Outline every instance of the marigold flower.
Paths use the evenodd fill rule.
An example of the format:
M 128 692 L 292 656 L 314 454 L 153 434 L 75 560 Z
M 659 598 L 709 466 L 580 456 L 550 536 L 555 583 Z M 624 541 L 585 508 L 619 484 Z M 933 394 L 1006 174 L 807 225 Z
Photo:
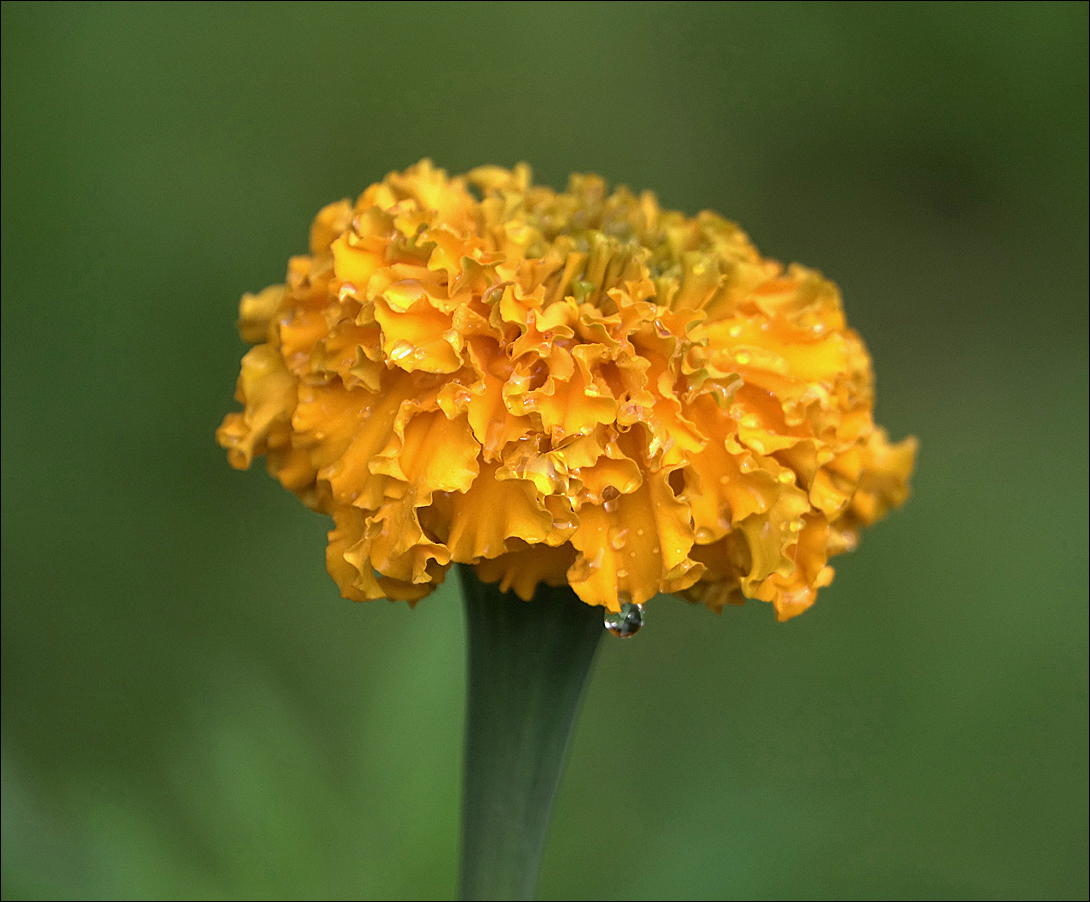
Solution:
M 845 323 L 837 287 L 814 270 L 763 259 L 739 227 L 708 211 L 691 218 L 660 208 L 653 194 L 608 189 L 597 175 L 572 175 L 565 193 L 532 184 L 529 166 L 483 167 L 453 179 L 426 160 L 367 188 L 354 205 L 345 199 L 322 209 L 310 230 L 310 254 L 290 259 L 286 282 L 241 299 L 239 331 L 254 347 L 244 356 L 236 395 L 246 409 L 227 415 L 216 436 L 237 469 L 265 453 L 269 471 L 308 505 L 333 517 L 327 554 L 328 570 L 346 598 L 418 600 L 434 589 L 454 561 L 474 565 L 480 577 L 529 600 L 539 582 L 570 586 L 582 601 L 614 611 L 662 592 L 678 594 L 716 610 L 747 597 L 771 602 L 781 621 L 803 611 L 833 576 L 828 557 L 854 548 L 860 530 L 906 499 L 916 440 L 892 444 L 872 420 L 873 376 L 864 343 Z

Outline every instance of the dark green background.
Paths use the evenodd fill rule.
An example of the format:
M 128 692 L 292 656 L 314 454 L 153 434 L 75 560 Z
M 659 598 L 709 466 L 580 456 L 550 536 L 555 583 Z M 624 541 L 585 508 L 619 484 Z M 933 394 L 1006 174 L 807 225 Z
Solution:
M 344 603 L 324 570 L 325 524 L 261 472 L 231 472 L 212 435 L 231 399 L 242 349 L 232 327 L 240 293 L 281 280 L 317 209 L 427 155 L 452 172 L 528 159 L 540 181 L 560 187 L 573 169 L 656 191 L 667 208 L 715 209 L 742 223 L 767 255 L 817 266 L 837 281 L 876 361 L 879 422 L 922 441 L 913 500 L 867 536 L 810 613 L 782 626 L 760 602 L 716 616 L 660 598 L 637 640 L 605 642 L 581 716 L 545 857 L 542 897 L 1081 897 L 1088 893 L 1087 4 L 598 4 L 4 5 L 2 26 L 3 886 L 4 896 L 450 896 L 454 887 L 464 665 L 462 609 L 451 585 L 419 606 Z

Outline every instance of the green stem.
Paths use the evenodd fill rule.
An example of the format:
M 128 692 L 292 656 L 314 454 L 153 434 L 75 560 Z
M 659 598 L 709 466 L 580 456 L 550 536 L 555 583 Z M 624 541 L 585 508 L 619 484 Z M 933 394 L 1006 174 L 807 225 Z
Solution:
M 531 899 L 537 880 L 546 829 L 576 711 L 603 628 L 602 612 L 579 601 L 569 587 L 552 588 L 541 583 L 532 602 L 524 602 L 512 593 L 501 593 L 496 585 L 482 584 L 471 567 L 459 565 L 467 614 L 468 652 L 468 693 L 463 792 L 462 848 L 460 899 Z

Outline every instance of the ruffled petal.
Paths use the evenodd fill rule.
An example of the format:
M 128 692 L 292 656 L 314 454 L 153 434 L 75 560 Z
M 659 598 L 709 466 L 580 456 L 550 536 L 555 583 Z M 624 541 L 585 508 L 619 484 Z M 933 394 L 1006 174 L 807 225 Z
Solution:
M 261 455 L 270 448 L 285 445 L 290 439 L 290 421 L 296 405 L 296 382 L 288 371 L 280 354 L 269 345 L 260 345 L 253 348 L 244 356 L 235 398 L 245 405 L 243 413 L 229 414 L 217 431 L 217 440 L 228 452 L 228 462 L 237 469 L 247 469 L 255 456 Z
M 617 611 L 624 602 L 643 603 L 659 592 L 675 592 L 688 587 L 701 576 L 704 567 L 688 557 L 694 538 L 688 506 L 675 497 L 665 475 L 660 472 L 651 475 L 630 494 L 622 495 L 614 489 L 601 506 L 585 506 L 579 512 L 579 526 L 571 538 L 572 546 L 580 553 L 568 574 L 569 585 L 584 602 Z
M 485 464 L 469 489 L 449 497 L 450 510 L 446 517 L 449 527 L 445 540 L 454 561 L 472 563 L 499 556 L 520 542 L 530 546 L 547 543 L 553 530 L 553 516 L 543 505 L 541 495 L 532 481 L 518 478 L 498 479 L 496 464 Z M 482 516 L 483 511 L 491 512 L 489 516 Z

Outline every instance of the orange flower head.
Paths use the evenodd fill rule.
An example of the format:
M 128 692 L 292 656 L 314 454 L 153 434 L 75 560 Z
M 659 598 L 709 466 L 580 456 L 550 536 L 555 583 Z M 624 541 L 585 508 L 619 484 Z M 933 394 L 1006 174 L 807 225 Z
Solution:
M 346 598 L 418 600 L 434 589 L 454 561 L 475 566 L 480 577 L 529 600 L 539 582 L 569 585 L 584 602 L 617 611 L 663 591 L 716 609 L 747 597 L 771 602 L 782 621 L 804 610 L 833 576 L 828 557 L 854 548 L 860 530 L 906 499 L 916 440 L 892 444 L 872 420 L 874 376 L 860 336 L 846 326 L 837 287 L 813 270 L 763 259 L 739 227 L 708 211 L 693 218 L 661 209 L 653 194 L 608 189 L 597 175 L 573 175 L 564 193 L 532 184 L 529 167 L 483 167 L 453 179 L 426 160 L 367 188 L 354 205 L 345 199 L 322 209 L 310 230 L 310 254 L 290 259 L 286 282 L 241 299 L 239 331 L 254 347 L 244 356 L 236 396 L 245 409 L 227 416 L 216 435 L 237 469 L 265 453 L 269 471 L 311 507 L 333 517 L 327 553 L 328 570 Z

